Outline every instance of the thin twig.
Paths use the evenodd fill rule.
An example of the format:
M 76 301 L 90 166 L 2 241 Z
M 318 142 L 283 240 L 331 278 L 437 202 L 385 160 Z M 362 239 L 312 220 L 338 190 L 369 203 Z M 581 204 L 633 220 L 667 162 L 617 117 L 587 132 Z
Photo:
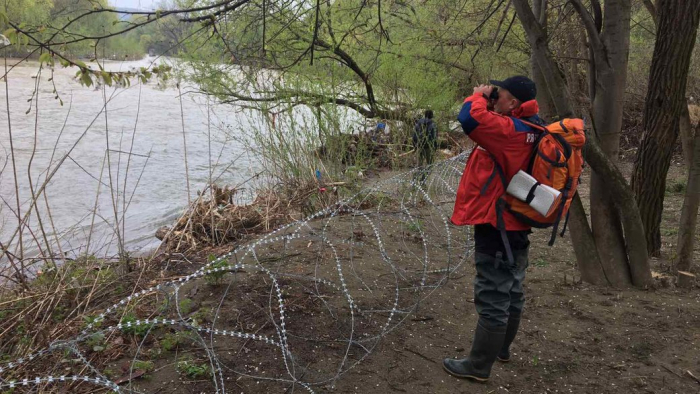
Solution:
M 18 179 L 16 167 L 15 152 L 13 142 L 11 119 L 10 113 L 9 84 L 9 79 L 7 75 L 8 71 L 7 66 L 7 47 L 4 47 L 5 84 L 6 106 L 10 149 L 14 179 L 15 194 L 17 207 L 18 228 L 20 233 L 19 236 L 19 243 L 20 251 L 19 258 L 21 267 L 16 266 L 13 259 L 6 248 L 2 247 L 3 251 L 8 257 L 8 259 L 16 272 L 18 280 L 20 281 L 25 289 L 29 289 L 24 279 L 24 265 L 22 261 L 24 254 L 22 227 L 23 222 L 21 218 L 21 210 Z
M 180 83 L 178 82 L 177 84 L 179 101 L 180 105 L 181 115 L 181 119 L 183 142 L 184 155 L 185 173 L 188 205 L 191 205 L 191 194 L 189 178 L 189 174 L 187 152 L 187 146 L 185 126 L 184 119 L 184 113 L 182 100 L 182 96 L 180 88 Z

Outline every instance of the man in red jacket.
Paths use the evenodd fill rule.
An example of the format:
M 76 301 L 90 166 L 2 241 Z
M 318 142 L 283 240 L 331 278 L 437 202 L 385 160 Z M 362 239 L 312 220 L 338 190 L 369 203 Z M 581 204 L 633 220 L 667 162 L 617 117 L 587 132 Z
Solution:
M 480 85 L 474 88 L 474 94 L 466 99 L 458 117 L 464 131 L 477 145 L 469 157 L 458 188 L 452 219 L 454 225 L 474 225 L 475 260 L 477 273 L 474 282 L 474 301 L 479 317 L 471 350 L 467 358 L 461 359 L 445 359 L 443 363 L 444 369 L 454 376 L 485 382 L 490 375 L 491 368 L 496 359 L 507 363 L 510 357 L 509 348 L 517 332 L 524 304 L 523 283 L 528 262 L 528 255 L 530 227 L 520 222 L 507 212 L 502 212 L 500 224 L 497 212 L 497 199 L 505 193 L 506 185 L 520 169 L 526 169 L 540 131 L 531 127 L 527 123 L 543 124 L 539 118 L 535 83 L 525 76 L 514 76 L 501 81 L 489 81 L 498 88 L 496 100 L 491 96 L 495 86 Z M 513 261 L 505 258 L 512 251 Z M 508 244 L 504 244 L 503 237 L 507 237 Z M 499 228 L 507 230 L 502 233 Z

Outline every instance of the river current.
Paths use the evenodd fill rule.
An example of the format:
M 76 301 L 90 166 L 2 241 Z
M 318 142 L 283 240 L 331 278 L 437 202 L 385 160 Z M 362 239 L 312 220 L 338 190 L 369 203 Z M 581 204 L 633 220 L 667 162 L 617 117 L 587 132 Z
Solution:
M 154 80 L 141 85 L 134 79 L 129 88 L 82 87 L 75 78 L 76 68 L 56 67 L 53 77 L 46 68 L 37 79 L 39 65 L 36 61 L 20 62 L 8 59 L 8 67 L 16 66 L 9 72 L 0 97 L 0 216 L 0 239 L 12 251 L 17 250 L 19 237 L 12 237 L 17 227 L 17 207 L 10 141 L 11 128 L 21 215 L 25 215 L 31 206 L 32 196 L 30 178 L 36 193 L 50 174 L 50 178 L 37 205 L 52 243 L 57 237 L 67 255 L 93 254 L 97 256 L 114 256 L 117 251 L 117 233 L 123 237 L 126 249 L 132 252 L 152 250 L 158 243 L 153 234 L 160 226 L 171 224 L 188 205 L 187 179 L 189 179 L 189 199 L 194 199 L 213 177 L 219 184 L 238 185 L 258 172 L 259 164 L 238 138 L 252 127 L 265 127 L 260 116 L 226 105 L 210 104 L 205 96 L 188 93 L 194 89 L 182 87 L 182 100 L 173 82 L 166 87 Z M 105 63 L 105 69 L 118 70 L 150 66 L 155 59 L 148 58 L 138 61 Z M 32 237 L 41 237 L 36 214 L 30 216 L 31 231 L 24 231 L 24 245 L 37 253 Z M 9 93 L 10 127 L 8 118 L 5 85 Z M 55 97 L 54 88 L 63 101 L 63 106 Z M 38 105 L 34 93 L 38 80 Z M 188 177 L 186 177 L 185 149 L 187 153 Z

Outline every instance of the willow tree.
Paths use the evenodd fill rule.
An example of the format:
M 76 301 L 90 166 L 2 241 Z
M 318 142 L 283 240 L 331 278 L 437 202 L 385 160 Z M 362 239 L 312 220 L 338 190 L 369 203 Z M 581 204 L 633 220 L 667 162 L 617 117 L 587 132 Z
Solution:
M 505 9 L 494 2 L 480 1 L 467 4 L 452 0 L 443 0 L 427 3 L 412 1 L 405 2 L 349 0 L 334 2 L 301 1 L 297 2 L 255 2 L 217 21 L 211 37 L 202 37 L 191 41 L 185 51 L 194 66 L 194 78 L 204 91 L 232 104 L 248 106 L 275 104 L 276 108 L 303 105 L 312 107 L 329 104 L 347 107 L 367 118 L 412 118 L 421 108 L 432 107 L 439 115 L 450 116 L 457 96 L 472 82 L 493 75 L 479 75 L 479 69 L 493 71 L 513 69 L 504 65 L 506 56 L 516 60 L 527 58 L 519 49 L 499 48 L 505 60 L 491 59 L 491 64 L 478 64 L 479 58 L 494 54 L 493 46 L 483 44 L 479 38 L 493 33 L 499 41 L 509 30 L 504 22 L 497 30 L 492 16 Z M 262 69 L 275 72 L 274 77 L 263 80 L 253 76 Z M 231 78 L 232 71 L 237 73 L 242 70 L 249 72 L 246 78 Z
M 102 79 L 109 85 L 119 74 L 90 68 L 75 60 L 71 48 L 92 49 L 140 30 L 146 35 L 141 42 L 145 45 L 152 43 L 160 30 L 152 27 L 167 19 L 175 22 L 162 25 L 187 26 L 176 34 L 180 55 L 191 61 L 192 73 L 182 73 L 198 83 L 204 93 L 214 95 L 227 102 L 246 107 L 258 107 L 274 103 L 279 107 L 333 105 L 347 107 L 367 118 L 409 118 L 426 107 L 437 109 L 438 116 L 451 117 L 455 100 L 473 84 L 521 70 L 520 64 L 529 57 L 520 40 L 505 40 L 516 35 L 507 1 L 480 0 L 467 2 L 456 0 L 421 1 L 357 0 L 322 2 L 314 0 L 226 0 L 220 1 L 192 0 L 181 8 L 128 13 L 131 18 L 116 20 L 117 11 L 109 8 L 105 0 L 44 0 L 71 6 L 73 11 L 36 25 L 13 22 L 9 24 L 34 52 L 48 53 L 52 59 L 81 69 L 81 80 Z M 230 78 L 231 71 L 246 73 L 243 78 Z M 260 70 L 271 78 L 273 71 L 274 78 L 260 79 Z

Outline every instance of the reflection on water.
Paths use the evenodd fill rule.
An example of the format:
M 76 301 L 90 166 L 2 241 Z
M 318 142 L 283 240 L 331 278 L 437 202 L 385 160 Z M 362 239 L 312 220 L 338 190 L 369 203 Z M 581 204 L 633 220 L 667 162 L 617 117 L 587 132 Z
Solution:
M 182 118 L 177 88 L 160 89 L 154 80 L 142 86 L 134 81 L 129 89 L 106 88 L 106 112 L 100 113 L 104 105 L 102 88 L 86 88 L 73 79 L 76 69 L 57 68 L 53 77 L 45 69 L 39 81 L 38 99 L 28 103 L 37 82 L 38 62 L 22 62 L 8 74 L 10 115 L 22 215 L 29 209 L 31 199 L 30 178 L 37 191 L 48 175 L 58 168 L 45 189 L 51 215 L 47 215 L 46 202 L 42 196 L 37 204 L 46 228 L 52 219 L 65 252 L 72 251 L 69 255 L 84 253 L 89 241 L 89 252 L 98 256 L 115 255 L 117 251 L 116 215 L 120 220 L 119 231 L 123 232 L 127 250 L 135 251 L 149 249 L 158 244 L 153 235 L 158 227 L 171 223 L 188 204 L 182 125 L 184 121 L 191 199 L 207 184 L 210 176 L 226 184 L 238 184 L 255 173 L 255 161 L 232 135 L 243 133 L 252 126 L 260 127 L 260 119 L 255 115 L 223 105 L 206 105 L 206 97 L 185 94 L 182 100 Z M 5 93 L 4 88 L 0 100 L 0 196 L 3 200 L 0 206 L 0 237 L 6 245 L 17 227 L 15 187 L 11 161 Z M 151 62 L 146 59 L 139 61 L 106 63 L 108 70 L 126 70 L 130 67 L 148 66 Z M 38 237 L 36 215 L 32 215 L 31 220 L 34 236 Z M 65 105 L 54 99 L 54 84 Z M 19 242 L 15 236 L 11 249 Z M 36 150 L 33 145 L 36 125 Z

